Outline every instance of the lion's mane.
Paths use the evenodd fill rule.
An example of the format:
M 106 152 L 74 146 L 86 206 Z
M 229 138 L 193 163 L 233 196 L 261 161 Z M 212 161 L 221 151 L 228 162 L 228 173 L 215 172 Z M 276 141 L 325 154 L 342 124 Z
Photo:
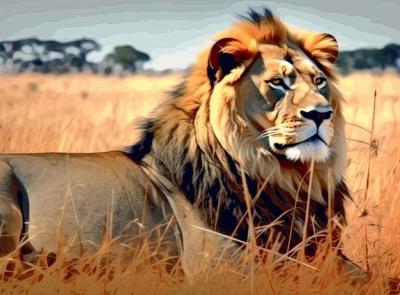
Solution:
M 341 223 L 345 223 L 343 202 L 348 194 L 343 178 L 343 172 L 345 164 L 344 123 L 340 108 L 341 95 L 332 83 L 330 96 L 335 98 L 335 132 L 337 139 L 331 144 L 332 155 L 329 161 L 315 164 L 311 189 L 309 186 L 310 173 L 304 165 L 287 161 L 259 148 L 254 140 L 250 140 L 248 134 L 243 134 L 241 124 L 235 111 L 235 107 L 225 95 L 235 95 L 231 85 L 227 85 L 227 91 L 219 93 L 221 101 L 226 101 L 225 114 L 228 128 L 224 131 L 237 146 L 231 148 L 235 151 L 235 155 L 224 149 L 216 137 L 210 125 L 209 101 L 213 94 L 218 74 L 210 65 L 209 57 L 211 48 L 201 54 L 183 83 L 173 92 L 172 97 L 157 108 L 153 115 L 146 119 L 142 126 L 142 135 L 140 140 L 126 152 L 136 162 L 143 165 L 144 159 L 148 159 L 161 175 L 170 181 L 189 200 L 211 228 L 245 241 L 248 239 L 249 221 L 247 217 L 246 194 L 253 199 L 253 222 L 257 229 L 257 241 L 262 246 L 280 239 L 280 251 L 287 251 L 301 242 L 303 238 L 303 227 L 306 222 L 307 202 L 309 206 L 307 236 L 327 230 L 329 217 L 335 217 Z M 246 61 L 256 54 L 254 42 L 275 44 L 294 43 L 313 59 L 330 78 L 335 79 L 335 68 L 331 62 L 330 49 L 333 56 L 338 49 L 319 35 L 288 28 L 284 23 L 270 13 L 268 9 L 262 14 L 251 11 L 250 16 L 242 19 L 231 28 L 220 34 L 217 38 L 233 38 L 240 41 L 232 44 L 224 49 Z M 307 199 L 310 188 L 311 198 Z M 310 251 L 314 251 L 314 247 L 309 247 Z

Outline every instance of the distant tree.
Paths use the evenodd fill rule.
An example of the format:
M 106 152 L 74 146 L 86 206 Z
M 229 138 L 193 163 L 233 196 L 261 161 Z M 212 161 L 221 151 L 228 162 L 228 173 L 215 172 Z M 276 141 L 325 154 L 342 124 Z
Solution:
M 382 50 L 382 54 L 384 59 L 386 63 L 391 65 L 395 66 L 398 64 L 396 64 L 400 58 L 400 45 L 394 44 L 387 44 Z
M 84 38 L 64 43 L 64 48 L 67 54 L 70 66 L 81 71 L 86 65 L 90 68 L 94 66 L 87 61 L 87 56 L 90 52 L 100 50 L 101 46 L 95 41 L 91 39 Z
M 129 45 L 125 45 L 123 46 L 119 46 L 115 47 L 113 52 L 106 55 L 104 59 L 104 63 L 108 65 L 112 63 L 122 66 L 123 71 L 134 72 L 139 69 L 141 69 L 144 63 L 150 60 L 150 56 L 145 53 L 140 51 Z M 110 72 L 109 68 L 107 71 Z
M 7 60 L 7 57 L 6 50 L 2 42 L 0 42 L 0 65 L 5 64 L 6 60 Z

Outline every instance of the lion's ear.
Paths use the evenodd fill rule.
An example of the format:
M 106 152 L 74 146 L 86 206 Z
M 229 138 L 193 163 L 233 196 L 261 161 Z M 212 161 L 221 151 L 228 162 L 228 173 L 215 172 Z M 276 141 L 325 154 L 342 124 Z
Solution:
M 238 40 L 234 38 L 222 38 L 215 43 L 212 47 L 210 51 L 207 70 L 209 79 L 212 84 L 216 81 L 220 81 L 223 77 L 231 72 L 235 68 L 241 64 L 242 62 L 250 57 L 250 53 L 244 45 Z
M 335 62 L 338 56 L 339 51 L 338 44 L 335 37 L 329 34 L 323 33 L 325 34 L 317 34 L 309 35 L 303 40 L 302 45 L 304 50 L 310 54 L 312 58 L 318 61 L 322 62 L 327 61 L 331 63 Z

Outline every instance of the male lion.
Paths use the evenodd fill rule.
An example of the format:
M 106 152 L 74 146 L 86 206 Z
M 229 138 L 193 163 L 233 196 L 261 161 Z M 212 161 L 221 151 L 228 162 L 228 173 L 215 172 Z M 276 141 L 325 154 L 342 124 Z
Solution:
M 0 219 L 1 223 L 0 254 L 4 255 L 16 248 L 21 239 L 25 241 L 21 249 L 23 254 L 44 248 L 53 251 L 57 249 L 60 236 L 69 240 L 68 246 L 71 252 L 84 250 L 102 243 L 105 220 L 113 237 L 137 235 L 142 227 L 150 229 L 175 217 L 179 228 L 176 245 L 183 241 L 184 264 L 188 273 L 194 257 L 206 248 L 199 239 L 206 238 L 210 245 L 215 245 L 217 238 L 213 239 L 205 235 L 199 227 L 212 229 L 241 241 L 247 241 L 253 225 L 257 245 L 264 247 L 276 245 L 283 254 L 307 240 L 305 251 L 307 256 L 313 256 L 331 224 L 334 244 L 339 243 L 340 225 L 345 223 L 344 201 L 349 195 L 343 177 L 345 165 L 344 121 L 341 110 L 342 96 L 333 82 L 335 78 L 334 63 L 338 54 L 338 45 L 332 35 L 300 31 L 289 28 L 267 9 L 261 14 L 251 11 L 249 17 L 244 18 L 219 35 L 214 45 L 201 54 L 185 80 L 170 100 L 163 103 L 141 124 L 141 139 L 127 150 L 92 154 L 29 154 L 0 156 Z

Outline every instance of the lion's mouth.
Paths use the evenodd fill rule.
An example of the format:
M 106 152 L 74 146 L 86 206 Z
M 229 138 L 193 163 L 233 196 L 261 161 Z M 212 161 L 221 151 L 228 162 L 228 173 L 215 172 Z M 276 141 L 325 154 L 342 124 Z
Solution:
M 296 146 L 303 143 L 308 142 L 315 142 L 319 140 L 325 144 L 326 146 L 327 144 L 317 133 L 312 136 L 308 138 L 307 139 L 300 142 L 289 144 L 284 144 L 274 143 L 274 147 L 279 150 L 280 150 Z
M 317 133 L 302 141 L 294 143 L 287 144 L 273 143 L 274 147 L 278 150 L 282 150 L 293 147 L 297 146 L 303 143 L 316 143 L 320 141 L 327 146 L 329 146 L 328 145 L 325 140 L 321 138 L 317 131 Z M 253 126 L 258 132 L 263 133 L 265 130 L 265 128 L 250 116 L 248 116 L 249 120 Z

